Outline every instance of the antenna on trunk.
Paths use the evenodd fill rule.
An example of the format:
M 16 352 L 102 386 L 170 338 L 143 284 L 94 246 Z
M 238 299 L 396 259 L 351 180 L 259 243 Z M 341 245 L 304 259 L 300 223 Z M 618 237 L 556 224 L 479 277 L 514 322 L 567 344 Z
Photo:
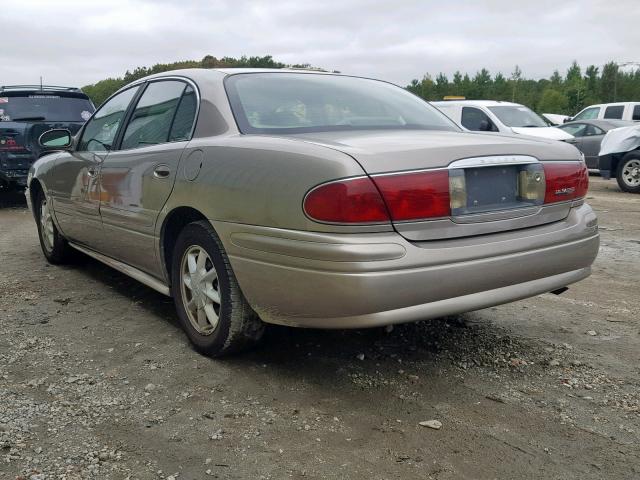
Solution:
M 43 87 L 42 76 L 40 76 L 40 89 L 42 92 Z

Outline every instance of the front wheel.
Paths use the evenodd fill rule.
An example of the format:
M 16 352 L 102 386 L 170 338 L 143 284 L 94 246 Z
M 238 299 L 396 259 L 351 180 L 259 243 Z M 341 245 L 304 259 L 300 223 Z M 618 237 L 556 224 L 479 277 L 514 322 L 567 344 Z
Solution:
M 66 240 L 60 233 L 55 225 L 50 203 L 43 192 L 39 192 L 36 198 L 35 205 L 37 217 L 37 225 L 40 244 L 43 252 L 47 260 L 53 264 L 62 264 L 67 263 L 72 256 L 71 248 Z
M 621 189 L 626 192 L 635 193 L 640 193 L 640 153 L 633 152 L 628 154 L 621 160 L 617 170 L 617 181 Z
M 264 331 L 264 325 L 249 305 L 242 293 L 220 240 L 210 224 L 204 220 L 188 224 L 180 234 L 175 245 L 172 263 L 172 293 L 182 326 L 194 346 L 199 352 L 212 357 L 221 356 L 247 349 L 259 341 Z

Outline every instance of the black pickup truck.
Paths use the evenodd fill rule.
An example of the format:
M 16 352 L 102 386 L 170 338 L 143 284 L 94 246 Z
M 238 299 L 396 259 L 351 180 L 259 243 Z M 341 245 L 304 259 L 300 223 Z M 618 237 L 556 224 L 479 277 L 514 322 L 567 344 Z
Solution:
M 67 128 L 73 133 L 77 132 L 82 125 L 95 111 L 95 107 L 87 95 L 77 88 L 53 86 L 16 85 L 14 86 L 0 86 L 0 190 L 23 189 L 26 185 L 27 174 L 32 163 L 42 155 L 37 141 L 39 136 L 46 131 L 56 128 Z

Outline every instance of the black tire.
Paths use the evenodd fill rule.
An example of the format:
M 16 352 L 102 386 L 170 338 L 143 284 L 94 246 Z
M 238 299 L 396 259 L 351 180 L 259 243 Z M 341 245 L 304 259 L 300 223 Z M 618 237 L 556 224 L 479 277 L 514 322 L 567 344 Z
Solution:
M 640 168 L 640 152 L 633 151 L 627 154 L 619 161 L 616 176 L 619 187 L 625 192 L 634 193 L 640 193 L 640 182 L 636 185 L 630 184 L 628 180 L 630 175 L 628 173 L 630 165 L 634 165 L 636 168 Z
M 172 281 L 172 294 L 181 324 L 191 342 L 197 351 L 207 356 L 218 357 L 245 350 L 255 345 L 263 335 L 265 326 L 250 306 L 242 293 L 225 251 L 219 238 L 208 221 L 197 221 L 189 224 L 180 232 L 173 251 L 171 275 Z M 194 292 L 183 285 L 183 260 L 187 262 L 185 256 L 195 248 L 204 250 L 208 255 L 207 262 L 211 263 L 217 274 L 217 279 L 212 283 L 219 293 L 220 303 L 217 311 L 218 317 L 217 323 L 211 332 L 205 334 L 198 331 L 190 318 L 197 317 L 193 312 L 190 316 L 187 310 L 188 297 Z
M 40 244 L 44 255 L 49 263 L 58 265 L 68 263 L 74 256 L 74 251 L 69 245 L 66 239 L 61 235 L 52 219 L 50 225 L 51 230 L 49 238 L 53 239 L 48 241 L 45 237 L 43 222 L 43 210 L 47 204 L 48 200 L 41 190 L 35 197 L 35 201 L 33 206 L 36 213 L 36 220 Z

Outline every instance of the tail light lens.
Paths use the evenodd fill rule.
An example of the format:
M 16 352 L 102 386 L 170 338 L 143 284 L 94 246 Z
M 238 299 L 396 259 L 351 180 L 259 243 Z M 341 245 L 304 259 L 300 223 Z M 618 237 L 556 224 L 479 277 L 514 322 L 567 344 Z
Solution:
M 581 162 L 547 162 L 543 164 L 545 175 L 546 189 L 544 204 L 560 202 L 582 198 L 587 194 L 589 180 L 587 166 Z
M 402 221 L 416 221 L 465 214 L 468 201 L 464 169 L 445 169 L 393 174 L 387 174 L 341 180 L 320 185 L 309 192 L 303 202 L 304 210 L 308 217 L 319 222 L 353 224 L 384 223 Z M 586 196 L 588 185 L 588 170 L 583 162 L 545 162 L 525 165 L 518 169 L 515 188 L 517 202 L 511 204 L 509 208 L 528 205 L 547 204 L 574 200 Z M 491 189 L 491 182 L 485 186 Z
M 309 217 L 317 221 L 335 223 L 375 223 L 414 220 L 450 216 L 449 175 L 447 170 L 431 171 L 384 175 L 343 180 L 320 185 L 308 193 L 304 201 L 304 210 Z
M 405 221 L 450 216 L 449 174 L 448 170 L 436 170 L 401 174 L 384 175 L 372 177 L 381 193 L 388 208 L 393 221 Z
M 304 199 L 304 210 L 309 217 L 320 222 L 339 223 L 374 223 L 389 222 L 389 216 L 384 203 L 377 188 L 369 177 L 362 177 L 333 182 L 321 185 L 310 191 Z

